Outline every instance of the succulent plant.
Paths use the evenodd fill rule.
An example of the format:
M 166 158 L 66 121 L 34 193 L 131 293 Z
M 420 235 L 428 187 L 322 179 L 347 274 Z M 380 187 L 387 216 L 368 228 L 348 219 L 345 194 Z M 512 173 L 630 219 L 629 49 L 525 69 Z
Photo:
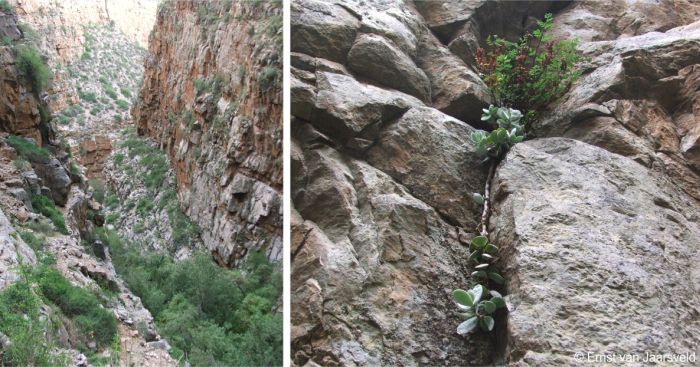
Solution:
M 494 327 L 495 323 L 493 316 L 496 310 L 506 306 L 505 300 L 498 291 L 489 290 L 482 285 L 478 284 L 467 291 L 460 289 L 453 290 L 453 296 L 459 310 L 458 314 L 465 320 L 457 327 L 457 334 L 464 335 L 479 327 L 485 331 L 492 331 Z
M 483 109 L 482 121 L 487 121 L 491 123 L 495 123 L 498 127 L 489 133 L 479 130 L 472 133 L 470 137 L 472 141 L 476 146 L 477 154 L 491 158 L 498 158 L 515 144 L 522 141 L 525 137 L 524 126 L 521 121 L 523 116 L 520 111 L 505 107 L 496 107 L 492 105 L 487 109 Z

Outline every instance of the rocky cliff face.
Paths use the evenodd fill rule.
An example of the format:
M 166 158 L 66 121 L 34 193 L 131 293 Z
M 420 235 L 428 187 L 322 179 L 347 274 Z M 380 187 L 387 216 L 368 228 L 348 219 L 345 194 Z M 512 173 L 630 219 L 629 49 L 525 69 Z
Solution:
M 0 110 L 0 131 L 31 137 L 41 144 L 43 140 L 40 131 L 41 117 L 40 108 L 42 104 L 39 95 L 39 91 L 34 91 L 18 73 L 16 55 L 12 43 L 23 39 L 23 34 L 18 25 L 18 20 L 16 14 L 11 12 L 4 12 L 0 9 L 0 38 L 7 41 L 0 44 L 0 106 L 3 106 Z
M 301 0 L 292 3 L 292 241 L 292 353 L 295 364 L 346 365 L 483 365 L 500 362 L 515 365 L 574 365 L 576 352 L 682 353 L 695 352 L 700 337 L 697 333 L 699 255 L 698 146 L 697 78 L 698 8 L 696 3 L 616 1 L 603 5 L 598 2 L 372 2 Z M 516 146 L 499 166 L 491 189 L 495 207 L 489 225 L 493 239 L 502 249 L 501 267 L 506 278 L 509 312 L 498 317 L 496 332 L 458 337 L 450 291 L 469 283 L 468 240 L 473 236 L 479 210 L 471 201 L 470 192 L 482 192 L 487 175 L 469 139 L 469 133 L 480 126 L 481 108 L 491 102 L 486 87 L 473 68 L 475 51 L 490 33 L 516 39 L 547 11 L 554 12 L 554 37 L 578 37 L 587 60 L 582 66 L 584 76 L 532 127 L 531 140 Z M 664 299 L 683 299 L 670 305 Z
M 188 215 L 202 228 L 202 239 L 219 263 L 228 266 L 237 266 L 249 250 L 265 250 L 271 260 L 281 259 L 282 242 L 281 225 L 282 152 L 281 95 L 281 4 L 277 2 L 173 2 L 164 3 L 158 14 L 156 29 L 150 44 L 143 85 L 133 114 L 139 133 L 154 138 L 168 154 L 175 168 L 179 197 Z

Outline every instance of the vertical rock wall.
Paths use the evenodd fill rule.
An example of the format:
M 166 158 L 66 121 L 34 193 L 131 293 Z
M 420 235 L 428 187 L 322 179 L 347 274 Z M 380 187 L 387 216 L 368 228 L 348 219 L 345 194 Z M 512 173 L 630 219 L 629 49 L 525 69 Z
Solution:
M 698 115 L 697 111 L 698 5 L 683 1 L 541 2 L 478 1 L 464 2 L 371 2 L 300 0 L 292 1 L 292 205 L 292 353 L 295 364 L 346 365 L 578 365 L 575 353 L 698 353 L 700 214 L 698 202 Z M 472 204 L 468 194 L 483 191 L 485 176 L 467 136 L 479 126 L 480 108 L 490 102 L 488 92 L 473 67 L 475 51 L 491 33 L 515 40 L 548 11 L 554 12 L 553 34 L 557 38 L 579 37 L 586 60 L 581 66 L 584 75 L 535 125 L 529 140 L 516 146 L 498 167 L 492 188 L 494 209 L 490 224 L 492 240 L 501 247 L 500 265 L 505 276 L 509 314 L 499 317 L 492 336 L 479 332 L 458 338 L 450 291 L 469 284 L 466 242 L 472 237 L 479 209 Z
M 281 43 L 282 9 L 280 2 L 171 1 L 163 3 L 159 12 L 145 67 L 144 82 L 133 114 L 139 133 L 152 137 L 168 152 L 176 173 L 179 197 L 188 215 L 202 228 L 202 239 L 221 265 L 236 266 L 249 250 L 264 250 L 272 260 L 281 259 L 282 241 L 282 199 Z

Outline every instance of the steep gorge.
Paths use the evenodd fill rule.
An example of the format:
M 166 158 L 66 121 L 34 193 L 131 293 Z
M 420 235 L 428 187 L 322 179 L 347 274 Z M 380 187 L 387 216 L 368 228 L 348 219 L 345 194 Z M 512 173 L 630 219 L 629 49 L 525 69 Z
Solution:
M 692 2 L 514 2 L 502 1 L 436 2 L 387 1 L 379 2 L 301 0 L 292 2 L 292 282 L 292 358 L 295 365 L 578 365 L 577 353 L 681 354 L 697 352 L 700 234 L 696 153 L 698 145 L 697 80 L 697 4 Z M 480 127 L 481 109 L 493 101 L 474 67 L 474 54 L 491 33 L 514 40 L 548 11 L 553 12 L 555 38 L 579 37 L 585 58 L 582 77 L 538 119 L 527 142 L 517 144 L 497 168 L 491 191 L 494 207 L 489 226 L 493 242 L 501 247 L 500 267 L 505 277 L 508 312 L 498 313 L 495 333 L 455 334 L 459 322 L 450 292 L 470 285 L 469 240 L 475 236 L 479 210 L 470 193 L 483 191 L 487 171 L 468 136 Z
M 138 133 L 154 138 L 167 153 L 174 166 L 178 194 L 187 214 L 201 227 L 203 242 L 222 266 L 238 266 L 249 251 L 264 251 L 271 262 L 282 259 L 282 177 L 281 64 L 282 22 L 281 5 L 276 2 L 217 2 L 195 1 L 168 3 L 161 8 L 150 48 L 151 57 L 147 61 L 144 82 L 134 114 Z
M 0 358 L 9 364 L 138 365 L 212 364 L 281 364 L 281 278 L 278 261 L 281 257 L 281 63 L 281 7 L 279 3 L 247 4 L 169 1 L 158 6 L 158 22 L 148 37 L 156 18 L 155 1 L 100 2 L 24 1 L 1 3 L 0 20 L 4 114 L 0 118 L 3 134 L 0 194 L 3 198 L 2 251 L 0 307 L 16 307 L 15 293 L 40 306 L 24 311 L 24 321 L 13 320 L 14 311 L 0 315 Z M 33 88 L 15 60 L 24 43 L 36 46 L 36 62 L 47 65 L 52 72 L 43 89 Z M 106 324 L 92 325 L 70 313 L 73 297 L 89 297 L 81 312 Z M 162 99 L 157 77 L 184 82 Z M 32 338 L 48 338 L 41 348 L 30 345 L 37 341 L 20 337 L 27 328 L 41 331 Z M 66 296 L 53 298 L 52 287 L 64 287 Z M 113 341 L 104 340 L 112 333 L 111 320 L 116 320 Z M 231 69 L 231 60 L 241 60 L 241 65 Z M 149 38 L 151 55 L 142 47 Z

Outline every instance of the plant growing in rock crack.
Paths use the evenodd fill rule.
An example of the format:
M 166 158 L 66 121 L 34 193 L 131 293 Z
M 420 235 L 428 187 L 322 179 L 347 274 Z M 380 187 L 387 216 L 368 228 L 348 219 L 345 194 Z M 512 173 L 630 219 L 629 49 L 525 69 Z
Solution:
M 501 294 L 489 287 L 493 284 L 500 285 L 505 284 L 505 279 L 496 269 L 494 264 L 497 259 L 498 247 L 489 241 L 487 225 L 490 213 L 490 185 L 498 162 L 511 147 L 524 139 L 525 135 L 525 128 L 522 121 L 523 116 L 521 111 L 506 107 L 498 107 L 491 105 L 488 109 L 484 109 L 481 119 L 496 128 L 489 133 L 479 130 L 472 133 L 471 138 L 476 147 L 476 152 L 484 158 L 484 162 L 490 162 L 490 167 L 485 186 L 484 194 L 478 193 L 473 193 L 473 199 L 477 205 L 483 205 L 481 219 L 477 230 L 480 234 L 471 240 L 469 248 L 469 260 L 474 266 L 474 270 L 471 275 L 476 285 L 468 291 L 457 289 L 453 292 L 453 296 L 460 310 L 460 316 L 467 319 L 459 325 L 457 329 L 458 334 L 465 335 L 478 327 L 485 331 L 493 330 L 495 323 L 493 315 L 497 308 L 505 307 L 505 302 Z
M 474 330 L 478 327 L 485 331 L 492 331 L 494 327 L 495 323 L 493 315 L 498 308 L 505 307 L 505 302 L 501 294 L 493 290 L 489 290 L 482 285 L 478 284 L 467 291 L 460 289 L 453 290 L 453 296 L 458 308 L 460 317 L 466 319 L 457 328 L 457 334 L 464 335 Z
M 553 24 L 552 13 L 547 13 L 542 21 L 538 21 L 536 29 L 523 35 L 515 42 L 511 42 L 494 35 L 487 37 L 487 47 L 477 49 L 475 60 L 477 68 L 499 105 L 516 108 L 526 112 L 524 120 L 529 124 L 535 117 L 536 113 L 544 110 L 548 104 L 565 93 L 581 73 L 575 66 L 583 58 L 577 49 L 578 39 L 554 41 L 548 32 Z
M 521 121 L 523 116 L 520 111 L 505 107 L 498 107 L 490 105 L 488 109 L 484 109 L 481 120 L 488 123 L 496 128 L 489 133 L 479 130 L 472 133 L 470 138 L 475 145 L 477 153 L 482 156 L 486 157 L 486 160 L 491 159 L 498 159 L 515 144 L 523 140 L 525 136 L 524 126 Z

